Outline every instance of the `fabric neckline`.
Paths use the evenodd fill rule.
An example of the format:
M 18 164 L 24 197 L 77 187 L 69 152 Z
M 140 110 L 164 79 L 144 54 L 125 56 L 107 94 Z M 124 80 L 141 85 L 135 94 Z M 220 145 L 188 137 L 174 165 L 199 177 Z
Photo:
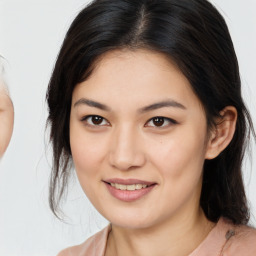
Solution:
M 227 220 L 223 218 L 220 218 L 213 229 L 212 229 L 206 237 L 193 252 L 192 252 L 187 256 L 203 256 L 207 255 L 204 253 L 208 252 L 207 256 L 213 256 L 220 255 L 221 252 L 229 238 L 234 234 L 233 227 L 233 225 Z M 106 251 L 107 241 L 108 243 L 108 237 L 112 227 L 111 222 L 103 231 L 102 237 L 104 237 L 105 242 L 102 253 L 100 255 L 104 256 Z

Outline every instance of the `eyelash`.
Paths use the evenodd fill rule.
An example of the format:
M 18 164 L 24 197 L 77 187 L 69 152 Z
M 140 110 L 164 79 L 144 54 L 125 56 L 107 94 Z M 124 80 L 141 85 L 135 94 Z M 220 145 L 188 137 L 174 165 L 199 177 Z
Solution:
M 149 127 L 162 128 L 172 125 L 176 124 L 178 123 L 174 120 L 170 118 L 168 118 L 161 116 L 156 116 L 152 118 L 151 118 L 146 122 L 145 127 Z M 111 126 L 107 119 L 103 118 L 102 116 L 96 115 L 87 115 L 81 119 L 81 121 L 87 123 L 85 124 L 92 127 L 107 126 Z M 154 125 L 147 125 L 151 122 L 160 122 L 161 125 L 160 126 Z M 99 120 L 100 124 L 99 122 L 98 124 L 93 123 L 92 118 L 100 119 Z M 104 124 L 101 123 L 100 120 L 104 122 Z M 91 119 L 89 122 L 88 120 L 91 118 Z M 168 122 L 168 124 L 165 123 Z
M 155 117 L 154 117 L 150 119 L 147 121 L 145 126 L 148 127 L 162 128 L 169 127 L 171 125 L 177 124 L 178 123 L 174 120 L 170 118 L 168 118 L 161 116 L 157 116 Z M 153 121 L 159 122 L 160 120 L 160 124 L 162 121 L 164 125 L 159 126 L 155 125 L 152 126 L 148 125 L 150 122 L 155 122 Z M 168 124 L 165 123 L 168 122 Z
M 95 126 L 93 127 L 97 126 L 105 126 L 107 125 L 105 124 L 102 125 L 100 122 L 100 124 L 96 124 L 92 122 L 92 118 L 97 118 L 103 120 L 105 120 L 108 126 L 111 124 L 104 118 L 98 115 L 89 115 L 84 117 L 80 120 L 86 123 L 86 125 L 91 126 Z M 88 118 L 89 120 L 91 117 L 91 123 L 88 122 Z

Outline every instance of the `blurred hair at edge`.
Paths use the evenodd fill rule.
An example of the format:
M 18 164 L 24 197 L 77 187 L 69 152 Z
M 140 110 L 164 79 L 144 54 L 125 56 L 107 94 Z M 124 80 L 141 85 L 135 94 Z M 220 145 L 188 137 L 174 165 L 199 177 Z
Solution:
M 14 116 L 14 111 L 12 102 L 10 98 L 7 86 L 4 77 L 4 65 L 3 58 L 0 54 L 0 157 L 1 159 L 8 146 L 12 135 L 13 130 Z
M 235 224 L 246 224 L 249 219 L 249 211 L 242 176 L 242 160 L 251 134 L 255 137 L 252 121 L 241 95 L 241 84 L 237 59 L 228 29 L 224 19 L 212 4 L 205 0 L 162 0 L 158 1 L 150 0 L 95 0 L 79 13 L 68 30 L 53 71 L 49 84 L 47 95 L 47 99 L 49 111 L 48 122 L 50 129 L 50 138 L 53 148 L 54 157 L 50 185 L 50 195 L 49 200 L 52 211 L 58 216 L 60 200 L 66 187 L 72 166 L 72 159 L 69 138 L 69 123 L 72 93 L 75 86 L 88 78 L 93 72 L 95 63 L 104 53 L 118 49 L 127 49 L 133 51 L 144 49 L 161 53 L 174 62 L 189 81 L 194 92 L 201 102 L 205 112 L 209 130 L 215 126 L 214 120 L 220 116 L 220 111 L 227 106 L 235 106 L 238 116 L 235 133 L 231 142 L 225 150 L 213 160 L 205 160 L 200 204 L 207 218 L 215 223 L 221 216 L 229 219 Z

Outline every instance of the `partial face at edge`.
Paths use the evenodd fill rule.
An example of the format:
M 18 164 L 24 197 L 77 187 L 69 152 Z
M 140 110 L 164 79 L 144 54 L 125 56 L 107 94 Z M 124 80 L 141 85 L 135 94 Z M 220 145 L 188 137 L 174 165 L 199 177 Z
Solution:
M 2 83 L 0 79 L 0 158 L 2 157 L 10 141 L 13 129 L 14 115 L 13 105 L 12 102 L 5 89 L 4 86 L 3 81 Z
M 207 128 L 205 114 L 199 100 L 193 92 L 190 84 L 184 75 L 168 60 L 161 54 L 141 50 L 133 51 L 115 51 L 107 53 L 99 63 L 89 79 L 75 87 L 72 98 L 70 122 L 70 142 L 72 155 L 79 181 L 85 193 L 99 212 L 112 223 L 122 227 L 139 228 L 152 226 L 179 218 L 186 218 L 189 211 L 198 211 L 201 189 L 203 164 L 207 153 Z M 148 184 L 147 192 L 142 192 L 141 184 Z

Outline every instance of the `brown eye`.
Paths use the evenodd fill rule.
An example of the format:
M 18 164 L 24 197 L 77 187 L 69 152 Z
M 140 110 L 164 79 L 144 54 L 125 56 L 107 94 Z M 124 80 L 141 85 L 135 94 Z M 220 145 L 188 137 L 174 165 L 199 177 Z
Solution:
M 91 126 L 105 126 L 109 125 L 109 122 L 104 118 L 100 116 L 94 115 L 89 115 L 91 116 L 87 116 L 82 119 L 82 121 Z
M 153 124 L 156 126 L 162 126 L 164 123 L 165 119 L 162 117 L 156 117 L 152 119 Z
M 103 119 L 102 117 L 98 116 L 92 116 L 91 119 L 92 123 L 96 125 L 100 125 L 102 123 Z
M 154 117 L 149 120 L 146 125 L 146 126 L 151 127 L 164 127 L 174 124 L 178 123 L 176 121 L 169 118 L 158 116 L 159 117 Z

